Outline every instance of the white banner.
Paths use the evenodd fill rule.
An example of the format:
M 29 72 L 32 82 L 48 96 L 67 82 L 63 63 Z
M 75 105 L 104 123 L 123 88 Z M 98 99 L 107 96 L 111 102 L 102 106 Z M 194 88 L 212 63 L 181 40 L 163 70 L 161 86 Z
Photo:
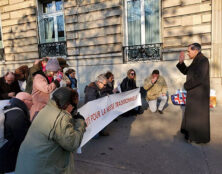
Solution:
M 83 146 L 92 138 L 105 127 L 116 118 L 120 115 L 138 106 L 141 106 L 141 101 L 140 88 L 139 88 L 125 92 L 111 95 L 95 100 L 89 102 L 80 108 L 78 111 L 82 115 L 84 116 L 87 126 L 81 143 L 80 148 Z

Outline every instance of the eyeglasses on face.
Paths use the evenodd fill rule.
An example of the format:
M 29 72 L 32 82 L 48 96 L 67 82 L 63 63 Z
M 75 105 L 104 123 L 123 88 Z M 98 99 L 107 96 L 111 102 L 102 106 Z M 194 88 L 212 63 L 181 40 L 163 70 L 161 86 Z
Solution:
M 99 83 L 103 84 L 105 86 L 107 85 L 102 82 Z
M 134 76 L 136 74 L 134 73 L 130 73 L 130 75 Z

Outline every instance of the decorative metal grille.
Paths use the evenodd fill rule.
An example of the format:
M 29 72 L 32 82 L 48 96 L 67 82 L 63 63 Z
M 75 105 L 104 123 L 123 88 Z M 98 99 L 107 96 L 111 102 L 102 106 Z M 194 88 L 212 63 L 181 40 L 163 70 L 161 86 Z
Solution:
M 39 44 L 39 53 L 40 57 L 45 57 L 49 56 L 47 57 L 63 56 L 67 55 L 66 48 L 66 42 L 55 42 L 51 43 L 45 43 Z
M 155 44 L 151 44 L 139 45 L 129 46 L 123 47 L 124 56 L 124 60 L 127 61 L 137 61 L 154 60 L 161 60 L 161 44 L 159 43 Z

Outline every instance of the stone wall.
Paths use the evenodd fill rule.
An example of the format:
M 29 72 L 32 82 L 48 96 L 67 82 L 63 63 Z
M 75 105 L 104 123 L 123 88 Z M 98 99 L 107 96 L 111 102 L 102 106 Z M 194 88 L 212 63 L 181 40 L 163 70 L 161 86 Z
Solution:
M 0 3 L 1 20 L 3 40 L 5 61 L 14 61 L 34 59 L 38 58 L 38 49 L 37 26 L 36 7 L 35 0 L 1 0 Z
M 186 46 L 194 42 L 200 43 L 203 47 L 203 53 L 209 58 L 211 58 L 211 27 L 212 5 L 210 0 L 163 0 L 162 3 L 162 33 L 164 53 L 163 58 L 165 60 L 176 60 L 181 50 L 186 50 Z
M 108 64 L 118 63 L 122 63 L 122 34 L 121 25 L 122 17 L 121 4 L 121 0 L 91 0 L 79 1 L 67 0 L 64 5 L 65 11 L 65 20 L 67 44 L 68 59 L 71 60 L 73 65 L 79 65 L 77 66 L 85 65 Z
M 8 71 L 12 71 L 21 64 L 29 64 L 31 59 L 36 59 L 39 57 L 38 50 L 38 37 L 37 30 L 36 1 L 34 0 L 0 0 L 0 6 L 2 31 L 4 51 L 4 60 L 1 64 L 1 74 Z

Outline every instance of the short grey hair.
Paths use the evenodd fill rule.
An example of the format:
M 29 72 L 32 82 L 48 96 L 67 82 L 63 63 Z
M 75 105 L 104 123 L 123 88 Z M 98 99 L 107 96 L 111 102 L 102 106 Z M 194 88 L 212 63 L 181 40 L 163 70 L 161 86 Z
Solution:
M 107 79 L 104 74 L 99 74 L 101 75 L 97 76 L 96 81 L 99 82 L 104 83 L 102 82 L 107 81 Z

